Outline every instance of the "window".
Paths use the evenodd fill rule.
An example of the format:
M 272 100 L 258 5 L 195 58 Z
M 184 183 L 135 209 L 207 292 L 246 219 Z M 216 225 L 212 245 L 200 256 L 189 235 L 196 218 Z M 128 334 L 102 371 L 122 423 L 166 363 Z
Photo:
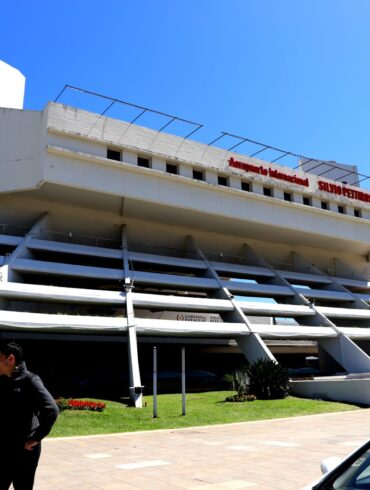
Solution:
M 252 191 L 251 186 L 251 184 L 249 182 L 243 181 L 241 183 L 241 189 L 244 191 L 250 192 Z
M 219 174 L 218 179 L 218 185 L 224 186 L 228 186 L 228 181 L 227 177 L 221 176 Z
M 150 159 L 143 157 L 138 157 L 137 165 L 141 167 L 148 168 L 150 168 Z
M 332 474 L 329 471 L 328 476 L 315 488 L 330 489 L 364 489 L 369 488 L 370 476 L 370 455 L 369 444 L 368 442 L 357 450 L 338 466 Z
M 108 148 L 107 151 L 107 158 L 110 159 L 118 161 L 121 161 L 121 151 L 119 150 L 112 149 Z
M 193 168 L 193 179 L 203 181 L 204 179 L 204 175 L 203 171 L 195 170 Z
M 178 166 L 174 164 L 168 163 L 166 165 L 166 172 L 173 174 L 178 174 Z
M 284 192 L 284 200 L 287 201 L 291 202 L 292 201 L 292 197 L 291 193 L 287 192 Z
M 263 187 L 263 193 L 265 196 L 272 197 L 272 188 L 267 187 Z
M 343 206 L 339 205 L 338 206 L 338 213 L 343 214 L 345 214 L 345 208 Z
M 361 216 L 361 210 L 359 209 L 354 209 L 354 216 L 360 218 Z
M 303 196 L 303 204 L 309 206 L 311 205 L 311 199 L 308 197 L 307 196 Z
M 325 201 L 321 201 L 321 208 L 325 210 L 328 210 L 328 203 Z

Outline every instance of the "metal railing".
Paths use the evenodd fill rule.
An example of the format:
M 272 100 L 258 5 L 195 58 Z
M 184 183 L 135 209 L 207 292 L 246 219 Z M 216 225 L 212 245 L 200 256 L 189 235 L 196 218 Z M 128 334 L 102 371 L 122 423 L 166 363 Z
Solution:
M 38 238 L 46 240 L 67 243 L 71 243 L 75 244 L 92 246 L 96 247 L 105 248 L 118 249 L 122 248 L 121 240 L 114 239 L 109 237 L 97 236 L 85 235 L 72 232 L 62 232 L 46 230 L 42 230 Z
M 168 247 L 156 245 L 150 245 L 136 242 L 128 243 L 128 248 L 130 252 L 134 252 L 143 253 L 168 257 L 180 258 L 199 259 L 199 258 L 195 252 L 182 249 L 174 247 Z
M 31 229 L 28 227 L 2 223 L 1 225 L 0 223 L 0 234 L 11 236 L 25 236 L 28 232 Z
M 245 265 L 258 266 L 258 263 L 254 259 L 244 256 L 225 253 L 221 251 L 219 252 L 212 252 L 206 251 L 205 254 L 208 260 L 215 262 L 226 263 Z

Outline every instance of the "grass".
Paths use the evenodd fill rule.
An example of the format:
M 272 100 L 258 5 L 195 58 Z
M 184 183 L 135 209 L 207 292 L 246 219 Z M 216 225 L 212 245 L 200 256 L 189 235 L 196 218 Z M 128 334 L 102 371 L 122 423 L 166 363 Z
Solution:
M 136 409 L 117 402 L 106 401 L 107 408 L 102 412 L 76 411 L 65 410 L 61 413 L 51 433 L 51 437 L 83 435 L 148 430 L 177 428 L 206 425 L 232 423 L 324 413 L 331 412 L 355 410 L 358 406 L 340 403 L 288 397 L 282 400 L 260 400 L 242 403 L 224 402 L 225 398 L 234 393 L 227 391 L 187 394 L 186 405 L 187 416 L 181 416 L 181 395 L 174 394 L 158 396 L 158 418 L 153 419 L 153 400 L 151 396 L 147 396 L 143 399 L 147 406 L 141 409 Z

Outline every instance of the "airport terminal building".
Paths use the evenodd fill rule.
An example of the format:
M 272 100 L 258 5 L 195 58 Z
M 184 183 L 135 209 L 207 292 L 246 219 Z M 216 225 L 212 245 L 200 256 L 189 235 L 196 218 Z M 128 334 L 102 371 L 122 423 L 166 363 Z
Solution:
M 207 369 L 207 358 L 220 368 L 232 365 L 232 357 L 252 362 L 260 358 L 283 360 L 284 354 L 317 354 L 322 373 L 338 376 L 294 382 L 294 390 L 299 394 L 361 401 L 357 393 L 364 390 L 370 368 L 370 284 L 369 280 L 370 226 L 370 191 L 306 171 L 309 163 L 295 169 L 196 141 L 85 110 L 53 102 L 40 111 L 0 107 L 0 158 L 2 173 L 0 184 L 0 336 L 51 345 L 63 344 L 65 362 L 77 344 L 80 354 L 90 342 L 104 351 L 104 345 L 119 346 L 114 352 L 115 361 L 128 376 L 127 383 L 139 407 L 143 370 L 150 370 L 150 350 L 153 345 L 162 346 L 168 369 L 179 369 L 171 353 L 179 345 L 189 345 L 189 363 L 193 355 L 201 368 Z

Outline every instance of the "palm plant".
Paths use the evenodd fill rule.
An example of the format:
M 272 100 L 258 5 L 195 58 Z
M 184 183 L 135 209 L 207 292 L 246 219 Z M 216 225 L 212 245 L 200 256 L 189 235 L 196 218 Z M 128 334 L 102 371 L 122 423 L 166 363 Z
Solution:
M 233 376 L 232 381 L 233 390 L 237 392 L 238 396 L 242 397 L 248 394 L 249 392 L 249 377 L 247 372 L 244 367 L 244 369 L 238 369 L 233 372 Z
M 285 398 L 289 392 L 289 378 L 287 369 L 283 367 L 279 364 L 272 360 L 259 359 L 254 363 L 249 365 L 246 369 L 246 373 L 249 378 L 249 392 L 254 394 L 258 399 L 274 399 Z

